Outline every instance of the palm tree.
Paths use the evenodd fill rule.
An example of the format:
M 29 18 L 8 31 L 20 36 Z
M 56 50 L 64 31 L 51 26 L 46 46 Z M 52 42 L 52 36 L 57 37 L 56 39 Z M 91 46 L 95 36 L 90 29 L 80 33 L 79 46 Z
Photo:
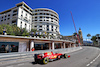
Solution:
M 91 34 L 87 34 L 87 37 L 91 37 Z
M 87 34 L 88 40 L 89 38 L 90 36 L 91 38 L 91 34 Z
M 100 34 L 96 34 L 96 37 L 99 37 L 100 35 Z

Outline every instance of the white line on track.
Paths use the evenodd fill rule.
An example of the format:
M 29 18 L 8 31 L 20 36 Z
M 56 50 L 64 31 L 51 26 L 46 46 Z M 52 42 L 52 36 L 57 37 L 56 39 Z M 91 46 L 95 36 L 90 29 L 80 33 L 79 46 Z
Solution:
M 85 66 L 89 66 L 100 57 L 100 53 L 97 57 L 88 64 Z

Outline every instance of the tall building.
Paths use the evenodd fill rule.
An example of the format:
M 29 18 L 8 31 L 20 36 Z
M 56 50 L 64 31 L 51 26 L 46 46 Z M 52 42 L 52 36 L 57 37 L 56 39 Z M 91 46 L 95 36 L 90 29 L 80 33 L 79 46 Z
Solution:
M 79 35 L 80 43 L 83 44 L 83 40 L 82 31 L 80 27 L 78 33 Z
M 32 24 L 33 22 L 32 27 L 33 29 L 37 29 L 38 31 L 43 33 L 44 32 L 50 33 L 48 34 L 51 35 L 57 36 L 55 35 L 60 34 L 59 31 L 59 19 L 58 14 L 54 11 L 50 9 L 44 8 L 37 8 L 39 9 L 34 9 L 33 11 L 33 15 Z
M 21 3 L 16 4 L 16 6 L 7 10 L 0 12 L 0 24 L 3 24 L 16 25 L 20 28 L 26 28 L 26 29 L 28 32 L 32 30 L 30 29 L 37 29 L 38 32 L 43 33 L 44 33 L 44 32 L 49 34 L 50 35 L 58 36 L 56 35 L 60 34 L 59 29 L 59 18 L 58 14 L 54 11 L 50 9 L 44 8 L 33 9 L 28 6 L 25 2 L 21 2 Z
M 0 12 L 0 24 L 7 24 L 12 25 L 16 25 L 21 28 L 26 28 L 26 30 L 30 31 L 31 29 L 32 15 L 32 10 L 28 5 L 23 2 L 16 4 L 16 6 L 7 10 L 6 10 L 2 12 Z

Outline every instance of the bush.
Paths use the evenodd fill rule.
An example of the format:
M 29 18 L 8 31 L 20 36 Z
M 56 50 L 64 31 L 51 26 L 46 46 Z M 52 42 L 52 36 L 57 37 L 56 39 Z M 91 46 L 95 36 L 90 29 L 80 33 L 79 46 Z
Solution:
M 7 35 L 11 35 L 20 36 L 24 35 L 23 36 L 29 35 L 29 31 L 28 33 L 25 28 L 21 29 L 15 25 L 7 25 L 4 24 L 0 25 L 0 34 L 4 33 L 3 32 L 3 29 L 5 26 Z

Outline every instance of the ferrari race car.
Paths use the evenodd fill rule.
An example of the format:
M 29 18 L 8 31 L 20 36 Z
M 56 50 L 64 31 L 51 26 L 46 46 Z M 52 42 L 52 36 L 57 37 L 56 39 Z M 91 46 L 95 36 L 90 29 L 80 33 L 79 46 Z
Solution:
M 65 52 L 65 54 L 59 53 L 47 52 L 46 52 L 42 54 L 35 54 L 34 58 L 35 62 L 36 63 L 40 63 L 47 64 L 49 61 L 58 60 L 61 58 L 69 58 L 70 56 L 71 55 L 67 55 Z

